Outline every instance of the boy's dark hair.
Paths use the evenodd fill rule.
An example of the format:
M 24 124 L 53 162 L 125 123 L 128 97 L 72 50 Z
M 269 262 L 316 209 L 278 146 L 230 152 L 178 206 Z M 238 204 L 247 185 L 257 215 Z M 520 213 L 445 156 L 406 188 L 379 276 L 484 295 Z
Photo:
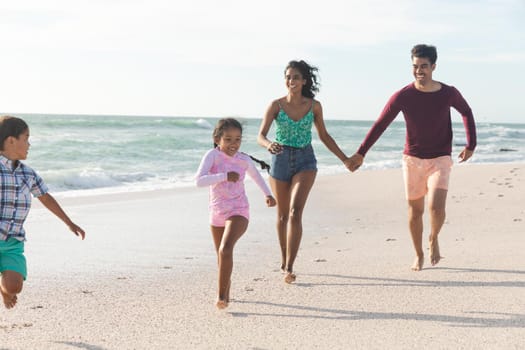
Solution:
M 320 83 L 317 81 L 319 80 L 317 76 L 318 68 L 310 65 L 303 60 L 297 61 L 293 60 L 288 63 L 285 69 L 285 74 L 287 69 L 291 68 L 298 69 L 302 76 L 306 80 L 306 84 L 302 87 L 302 96 L 310 98 L 315 98 L 315 93 L 319 91 L 319 87 Z
M 411 58 L 417 57 L 420 58 L 428 58 L 431 63 L 431 64 L 435 64 L 437 60 L 437 50 L 435 46 L 428 45 L 422 44 L 418 44 L 413 47 L 411 51 Z
M 223 134 L 226 129 L 233 128 L 239 129 L 242 135 L 243 130 L 242 125 L 239 121 L 233 118 L 223 118 L 218 121 L 213 132 L 214 148 L 218 146 L 215 140 L 220 138 Z M 261 169 L 269 171 L 270 167 L 267 163 L 252 156 L 248 155 L 251 159 L 260 164 Z
M 4 151 L 4 143 L 7 138 L 11 136 L 17 138 L 24 132 L 29 128 L 26 122 L 19 118 L 11 116 L 2 116 L 0 119 L 0 150 Z

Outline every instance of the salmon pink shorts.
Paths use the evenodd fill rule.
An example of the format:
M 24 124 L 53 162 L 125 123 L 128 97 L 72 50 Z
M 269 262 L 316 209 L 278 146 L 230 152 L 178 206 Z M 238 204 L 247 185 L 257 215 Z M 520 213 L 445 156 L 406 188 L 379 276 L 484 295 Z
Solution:
M 427 159 L 423 159 L 407 155 L 403 155 L 403 172 L 405 183 L 405 193 L 408 200 L 418 199 L 426 195 L 429 189 L 441 189 L 448 190 L 449 179 L 453 162 L 451 156 L 442 156 L 435 158 Z

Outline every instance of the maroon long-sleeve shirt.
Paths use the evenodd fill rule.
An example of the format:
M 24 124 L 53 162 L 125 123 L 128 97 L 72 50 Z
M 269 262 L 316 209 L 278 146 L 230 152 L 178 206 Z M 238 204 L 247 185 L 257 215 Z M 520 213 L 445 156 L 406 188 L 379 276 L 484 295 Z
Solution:
M 461 114 L 466 133 L 467 149 L 474 150 L 476 143 L 476 134 L 474 118 L 470 107 L 456 88 L 441 83 L 441 89 L 434 92 L 423 92 L 416 89 L 413 82 L 392 95 L 379 117 L 370 130 L 359 148 L 358 153 L 364 156 L 395 118 L 402 111 L 405 119 L 406 127 L 406 139 L 403 153 L 420 158 L 427 159 L 452 154 L 452 125 L 450 107 L 454 108 Z

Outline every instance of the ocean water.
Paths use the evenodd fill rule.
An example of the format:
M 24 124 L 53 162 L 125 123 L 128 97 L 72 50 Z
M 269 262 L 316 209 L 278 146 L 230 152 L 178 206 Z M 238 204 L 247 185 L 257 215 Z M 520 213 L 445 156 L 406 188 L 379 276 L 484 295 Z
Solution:
M 146 116 L 55 115 L 17 115 L 27 121 L 30 127 L 31 148 L 26 163 L 38 171 L 53 192 L 60 192 L 64 195 L 85 195 L 193 186 L 193 176 L 204 153 L 212 147 L 212 130 L 218 118 L 162 117 Z M 525 124 L 509 124 L 477 123 L 478 144 L 474 157 L 468 162 L 479 163 L 525 162 Z M 361 170 L 399 168 L 405 137 L 405 127 L 400 115 L 369 152 Z M 327 120 L 326 124 L 329 132 L 343 150 L 349 155 L 355 152 L 373 122 L 369 121 Z M 241 150 L 269 163 L 270 154 L 255 142 L 260 119 L 240 119 L 244 128 Z M 314 131 L 313 145 L 318 159 L 319 174 L 343 173 L 347 171 L 337 158 L 324 147 Z M 453 156 L 457 156 L 465 143 L 465 133 L 459 117 L 454 125 Z M 270 136 L 275 135 L 272 128 Z

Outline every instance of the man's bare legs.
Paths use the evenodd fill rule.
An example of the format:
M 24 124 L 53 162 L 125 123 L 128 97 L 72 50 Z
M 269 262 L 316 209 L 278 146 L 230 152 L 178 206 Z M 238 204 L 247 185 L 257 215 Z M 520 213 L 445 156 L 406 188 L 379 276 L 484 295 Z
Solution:
M 413 243 L 414 248 L 416 252 L 416 257 L 411 269 L 415 271 L 419 271 L 422 269 L 424 261 L 424 254 L 422 245 L 423 223 L 424 204 L 425 196 L 414 200 L 408 200 L 408 207 L 409 227 Z
M 23 276 L 15 271 L 6 270 L 2 272 L 0 282 L 0 293 L 2 296 L 4 304 L 7 309 L 13 308 L 17 302 L 17 295 L 21 292 L 23 284 Z
M 445 221 L 446 213 L 445 214 L 446 200 L 448 191 L 443 189 L 431 189 L 428 194 L 428 198 L 430 217 L 430 223 L 431 231 L 429 237 L 429 248 L 430 262 L 432 266 L 436 265 L 440 261 L 441 257 L 439 247 L 438 236 Z M 409 226 L 414 247 L 416 254 L 416 258 L 411 270 L 418 271 L 422 269 L 424 261 L 424 254 L 422 245 L 424 203 L 425 196 L 415 200 L 409 200 Z
M 441 259 L 438 240 L 438 236 L 445 221 L 446 214 L 445 210 L 446 204 L 446 200 L 448 191 L 443 189 L 435 189 L 429 192 L 429 202 L 430 220 L 431 232 L 429 238 L 429 248 L 430 262 L 432 266 L 436 265 Z
M 295 175 L 289 183 L 270 178 L 272 189 L 276 196 L 278 217 L 277 228 L 281 251 L 282 258 L 281 267 L 285 273 L 285 282 L 290 283 L 294 282 L 296 277 L 293 271 L 293 265 L 296 259 L 302 237 L 302 216 L 307 199 L 316 177 L 316 171 L 304 171 Z
M 231 276 L 233 268 L 233 249 L 236 242 L 244 233 L 248 226 L 248 219 L 241 216 L 233 216 L 226 221 L 225 227 L 221 227 L 211 226 L 211 228 L 218 259 L 218 295 L 216 304 L 217 308 L 222 309 L 227 307 L 229 302 L 230 297 L 229 293 L 231 284 Z

